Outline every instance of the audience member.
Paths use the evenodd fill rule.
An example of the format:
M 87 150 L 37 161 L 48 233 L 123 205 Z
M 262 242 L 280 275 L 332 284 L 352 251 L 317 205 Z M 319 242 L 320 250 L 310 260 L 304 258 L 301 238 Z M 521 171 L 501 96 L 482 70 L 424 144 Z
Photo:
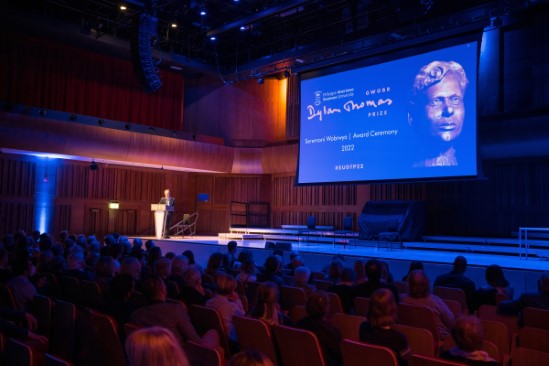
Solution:
M 442 341 L 449 335 L 452 324 L 454 320 L 454 315 L 442 299 L 437 296 L 430 293 L 429 279 L 425 274 L 423 270 L 413 270 L 408 277 L 408 287 L 409 285 L 408 295 L 402 299 L 402 303 L 414 305 L 428 308 L 434 312 L 439 338 Z
M 329 288 L 326 291 L 335 293 L 339 296 L 344 312 L 349 313 L 354 306 L 354 293 L 355 289 L 354 285 L 355 277 L 353 269 L 348 267 L 344 267 L 340 274 L 340 277 L 337 283 Z
M 239 267 L 239 272 L 237 276 L 236 275 L 236 280 L 242 282 L 244 285 L 249 282 L 254 282 L 257 280 L 256 273 L 256 267 L 254 262 L 250 259 L 246 259 L 241 263 Z
M 389 289 L 381 288 L 374 291 L 371 295 L 367 317 L 368 321 L 362 323 L 359 330 L 359 339 L 364 342 L 387 347 L 393 350 L 399 360 L 399 365 L 407 365 L 407 359 L 411 353 L 411 349 L 405 336 L 401 333 L 391 328 L 392 325 L 396 323 L 397 317 L 397 306 L 392 293 Z
M 527 292 L 522 294 L 517 300 L 508 300 L 500 302 L 498 306 L 498 310 L 500 313 L 514 315 L 521 314 L 523 309 L 526 307 L 530 307 L 549 310 L 549 272 L 544 272 L 538 281 L 538 292 L 536 293 Z
M 296 326 L 310 331 L 316 335 L 323 352 L 327 366 L 338 366 L 342 364 L 342 358 L 340 348 L 341 336 L 339 330 L 328 321 L 325 318 L 329 311 L 329 298 L 325 292 L 315 291 L 309 297 L 306 306 L 307 316 L 297 322 Z
M 184 272 L 183 277 L 183 286 L 180 287 L 180 297 L 183 302 L 189 307 L 194 304 L 199 305 L 205 305 L 207 300 L 209 299 L 204 290 L 202 286 L 202 275 L 199 270 L 195 267 L 191 266 Z
M 171 273 L 169 279 L 177 283 L 180 288 L 184 285 L 184 279 L 183 279 L 185 271 L 189 268 L 189 263 L 188 258 L 182 255 L 178 255 L 173 258 L 171 264 Z
M 373 292 L 379 288 L 387 288 L 391 290 L 397 303 L 400 301 L 398 291 L 395 287 L 389 284 L 385 283 L 382 279 L 383 264 L 379 260 L 375 259 L 370 259 L 366 264 L 366 273 L 368 281 L 359 285 L 355 286 L 354 297 L 364 297 L 369 298 Z
M 264 282 L 259 287 L 257 291 L 256 296 L 252 310 L 250 312 L 250 316 L 263 321 L 269 325 L 276 325 L 280 324 L 287 325 L 291 323 L 287 317 L 280 311 L 279 300 L 279 290 L 277 285 L 271 282 Z
M 366 272 L 365 271 L 365 267 L 366 261 L 362 259 L 358 259 L 354 262 L 355 282 L 355 286 L 363 283 L 367 282 Z
M 494 264 L 487 267 L 485 273 L 485 278 L 487 285 L 479 287 L 479 288 L 476 294 L 476 300 L 477 306 L 484 304 L 493 305 L 497 305 L 497 297 L 501 296 L 503 300 L 513 300 L 514 289 L 507 280 L 504 275 L 503 271 L 499 265 Z
M 333 259 L 329 265 L 327 271 L 326 280 L 331 282 L 335 284 L 339 281 L 341 274 L 341 273 L 345 267 L 344 267 L 344 262 L 338 259 Z
M 229 270 L 233 269 L 235 264 L 237 261 L 236 251 L 237 245 L 238 245 L 236 241 L 229 241 L 227 245 L 227 252 L 226 256 L 227 256 L 228 265 L 225 269 Z
M 37 319 L 31 314 L 23 311 L 15 310 L 0 306 L 0 332 L 8 337 L 12 337 L 18 339 L 29 339 L 36 340 L 43 344 L 47 344 L 48 340 L 46 337 L 33 333 L 37 326 Z M 25 323 L 28 327 L 19 326 L 14 322 Z
M 0 249 L 0 283 L 4 284 L 7 283 L 12 276 L 12 272 L 9 265 L 9 260 L 8 253 L 5 249 L 1 248 Z
M 294 287 L 302 288 L 305 292 L 308 297 L 311 293 L 311 292 L 316 290 L 315 285 L 309 283 L 310 275 L 310 271 L 308 267 L 304 266 L 299 266 L 294 271 Z
M 115 262 L 113 258 L 109 256 L 103 256 L 99 258 L 99 259 L 95 267 L 96 282 L 99 284 L 100 288 L 104 291 L 108 289 L 112 280 L 116 275 L 116 269 Z
M 235 291 L 237 283 L 233 277 L 227 274 L 220 274 L 217 279 L 217 292 L 214 297 L 206 302 L 206 306 L 217 310 L 218 311 L 223 322 L 224 329 L 229 339 L 236 342 L 237 341 L 236 332 L 232 320 L 233 316 L 237 315 L 239 316 L 246 315 L 243 306 L 238 294 Z
M 475 283 L 470 279 L 464 275 L 467 268 L 467 261 L 465 257 L 461 256 L 457 256 L 453 263 L 453 270 L 447 273 L 440 275 L 436 278 L 433 286 L 441 286 L 462 289 L 465 293 L 470 314 L 473 313 L 476 307 L 475 295 L 476 291 Z
M 491 357 L 486 351 L 482 350 L 484 335 L 482 325 L 479 319 L 475 316 L 462 316 L 454 322 L 451 333 L 456 345 L 455 347 L 441 353 L 440 357 L 452 361 L 474 366 L 498 366 L 501 364 Z
M 234 355 L 228 362 L 227 366 L 274 366 L 272 361 L 268 358 L 262 353 L 256 350 L 246 349 Z
M 18 308 L 26 311 L 30 309 L 35 295 L 37 294 L 37 290 L 34 284 L 30 281 L 30 277 L 34 275 L 35 268 L 29 259 L 18 259 L 13 266 L 13 272 L 15 276 L 7 284 L 11 289 Z
M 264 266 L 263 273 L 259 274 L 257 280 L 260 282 L 264 282 L 268 281 L 273 282 L 278 285 L 286 285 L 286 282 L 282 276 L 281 278 L 280 272 L 281 262 L 278 256 L 274 255 L 270 255 L 272 256 L 267 257 L 265 261 Z
M 166 365 L 177 366 L 191 366 L 181 346 L 171 332 L 167 329 L 156 326 L 152 327 L 139 329 L 131 333 L 127 338 L 125 342 L 125 348 L 128 359 L 128 366 L 162 366 Z
M 67 268 L 63 275 L 77 278 L 80 280 L 86 280 L 93 281 L 95 278 L 95 274 L 91 271 L 86 270 L 85 262 L 83 252 L 79 251 L 75 251 L 67 257 Z
M 181 345 L 183 341 L 193 341 L 208 347 L 215 348 L 219 347 L 219 338 L 215 330 L 211 330 L 205 333 L 202 338 L 199 336 L 192 323 L 185 307 L 180 302 L 167 302 L 167 290 L 163 280 L 157 276 L 151 276 L 144 281 L 143 286 L 143 292 L 150 302 L 150 305 L 142 307 L 134 312 L 130 318 L 131 323 L 141 326 L 160 326 L 166 328 L 171 331 L 178 340 Z
M 423 262 L 419 261 L 411 261 L 408 270 L 408 272 L 403 276 L 402 281 L 408 282 L 408 277 L 411 272 L 415 270 L 424 270 L 424 267 Z

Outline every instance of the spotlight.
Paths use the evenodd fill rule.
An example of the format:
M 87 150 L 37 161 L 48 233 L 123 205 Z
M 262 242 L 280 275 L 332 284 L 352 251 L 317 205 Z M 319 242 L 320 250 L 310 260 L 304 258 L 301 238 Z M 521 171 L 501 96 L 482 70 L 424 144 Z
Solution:
M 284 71 L 284 76 L 285 78 L 289 78 L 291 75 L 289 71 L 287 70 Z
M 77 115 L 73 113 L 74 114 L 70 114 L 69 119 L 71 121 L 76 121 L 77 119 Z
M 92 159 L 92 161 L 89 167 L 91 171 L 97 171 L 99 169 L 99 165 Z
M 105 122 L 103 119 L 100 119 L 96 122 L 101 126 L 103 126 Z
M 264 80 L 261 76 L 259 79 L 258 77 L 257 83 L 260 85 L 264 84 Z
M 124 127 L 126 130 L 130 130 L 131 129 L 131 125 L 128 123 L 126 123 Z
M 174 22 L 171 23 L 171 28 L 175 28 L 174 29 L 178 27 L 178 24 Z
M 119 9 L 122 11 L 126 11 L 127 9 L 127 4 L 124 2 L 120 4 Z
M 215 41 L 216 39 L 216 37 L 215 36 L 211 36 L 210 39 L 211 41 Z
M 202 8 L 200 11 L 200 15 L 203 16 L 205 16 L 207 13 L 205 8 Z

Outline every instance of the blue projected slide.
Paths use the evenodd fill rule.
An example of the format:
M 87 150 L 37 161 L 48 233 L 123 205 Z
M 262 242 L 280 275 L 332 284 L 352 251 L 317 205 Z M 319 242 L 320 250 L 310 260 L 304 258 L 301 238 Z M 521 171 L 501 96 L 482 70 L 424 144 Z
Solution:
M 381 64 L 301 80 L 300 139 L 297 184 L 372 181 L 387 181 L 466 177 L 477 176 L 476 107 L 478 45 L 475 41 Z

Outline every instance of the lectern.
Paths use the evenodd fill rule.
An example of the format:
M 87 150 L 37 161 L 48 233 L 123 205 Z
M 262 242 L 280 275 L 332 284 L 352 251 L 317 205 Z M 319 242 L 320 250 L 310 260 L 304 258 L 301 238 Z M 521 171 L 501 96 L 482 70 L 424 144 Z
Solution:
M 163 231 L 166 223 L 168 212 L 173 212 L 175 207 L 164 204 L 151 204 L 151 211 L 154 211 L 155 225 L 155 233 L 157 239 L 161 239 L 164 235 Z

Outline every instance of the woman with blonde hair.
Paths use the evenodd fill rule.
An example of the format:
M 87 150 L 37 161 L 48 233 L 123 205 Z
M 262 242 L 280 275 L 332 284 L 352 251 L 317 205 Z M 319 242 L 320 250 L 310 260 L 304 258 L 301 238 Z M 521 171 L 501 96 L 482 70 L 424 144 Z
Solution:
M 253 309 L 250 312 L 250 316 L 263 321 L 269 325 L 279 325 L 277 324 L 289 325 L 291 322 L 284 316 L 280 310 L 279 302 L 279 290 L 277 285 L 272 282 L 264 282 L 259 287 L 257 291 Z
M 272 361 L 262 353 L 258 351 L 248 349 L 237 353 L 230 360 L 226 366 L 273 366 Z
M 191 366 L 184 352 L 173 334 L 168 329 L 161 327 L 155 326 L 140 329 L 131 333 L 126 340 L 125 347 L 129 366 L 162 366 L 166 365 L 177 366 Z

